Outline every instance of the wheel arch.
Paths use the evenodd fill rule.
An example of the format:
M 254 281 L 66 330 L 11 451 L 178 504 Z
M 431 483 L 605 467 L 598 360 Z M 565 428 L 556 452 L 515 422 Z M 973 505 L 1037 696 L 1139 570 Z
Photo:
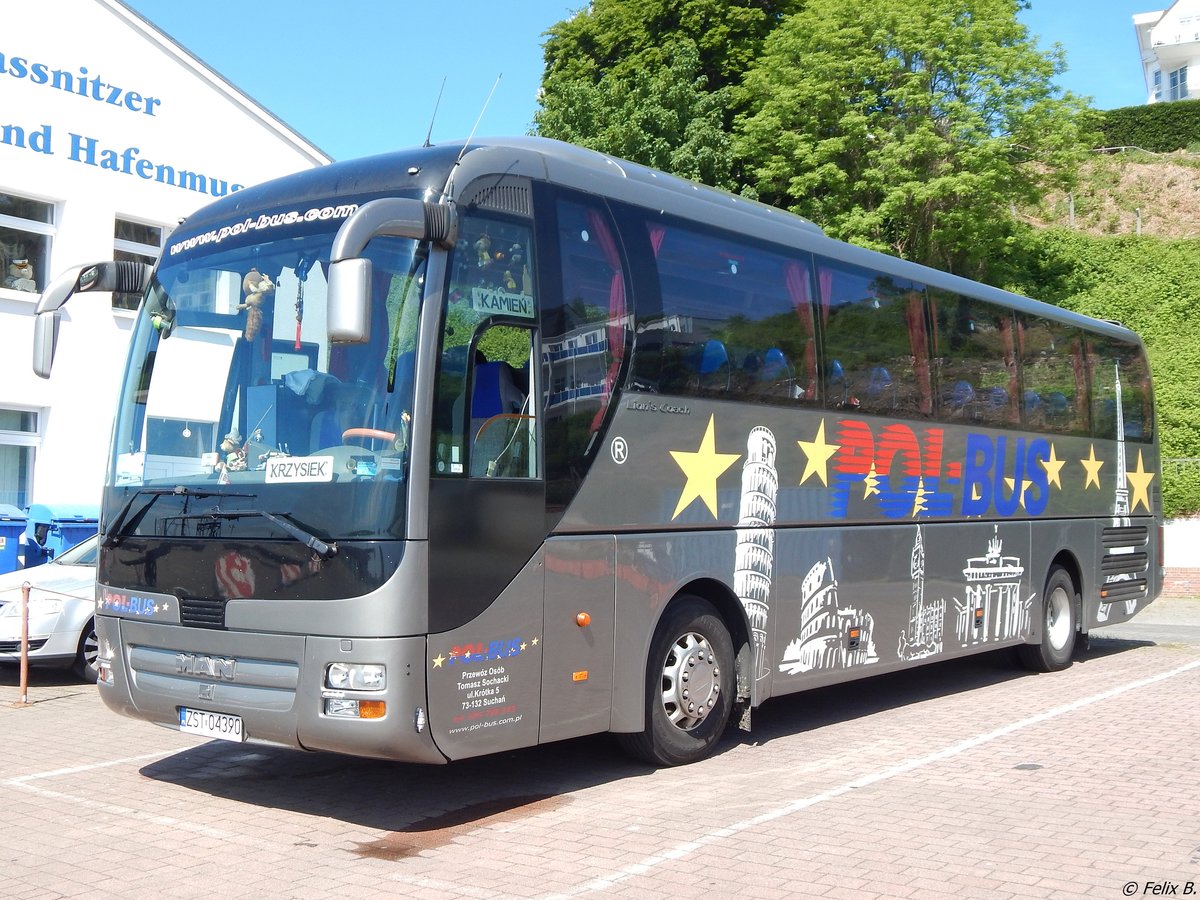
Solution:
M 737 699 L 744 702 L 750 699 L 754 676 L 753 645 L 748 617 L 744 606 L 728 586 L 714 579 L 699 579 L 681 587 L 664 608 L 659 619 L 683 595 L 697 596 L 711 603 L 723 620 L 732 640 L 735 656 L 737 683 Z
M 618 732 L 637 731 L 645 726 L 644 689 L 649 647 L 661 623 L 684 597 L 696 597 L 709 603 L 721 618 L 729 632 L 734 651 L 738 702 L 748 702 L 752 691 L 754 667 L 753 647 L 748 619 L 744 608 L 730 587 L 716 579 L 698 578 L 679 585 L 649 623 L 644 637 L 645 645 L 637 662 L 637 678 L 622 679 L 629 689 L 613 695 L 613 730 Z
M 1073 600 L 1076 626 L 1076 630 L 1082 634 L 1086 633 L 1086 619 L 1084 615 L 1083 605 L 1084 599 L 1083 570 L 1078 558 L 1073 552 L 1064 548 L 1058 551 L 1051 560 L 1045 572 L 1039 592 L 1039 596 L 1044 595 L 1046 584 L 1049 580 L 1050 574 L 1056 567 L 1063 569 L 1071 579 L 1075 591 Z M 1040 624 L 1038 637 L 1040 639 Z

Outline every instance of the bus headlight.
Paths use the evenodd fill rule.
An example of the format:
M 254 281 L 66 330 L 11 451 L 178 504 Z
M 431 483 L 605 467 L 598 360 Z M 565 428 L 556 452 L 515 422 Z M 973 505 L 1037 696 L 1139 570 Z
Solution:
M 361 664 L 333 663 L 328 666 L 326 673 L 325 686 L 337 690 L 349 690 L 380 691 L 386 689 L 386 667 L 380 664 Z

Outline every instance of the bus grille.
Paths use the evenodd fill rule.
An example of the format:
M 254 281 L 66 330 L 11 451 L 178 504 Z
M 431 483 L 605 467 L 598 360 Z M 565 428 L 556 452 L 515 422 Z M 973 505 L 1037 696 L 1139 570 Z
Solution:
M 529 190 L 525 185 L 516 183 L 501 183 L 485 187 L 472 198 L 470 204 L 480 208 L 526 216 L 531 215 Z
M 1103 580 L 1100 590 L 1101 603 L 1143 599 L 1147 594 L 1146 574 L 1149 558 L 1146 549 L 1149 534 L 1147 526 L 1110 526 L 1103 529 L 1101 542 L 1103 550 L 1101 573 Z
M 225 609 L 228 601 L 223 598 L 196 597 L 180 596 L 179 600 L 180 620 L 181 624 L 197 627 L 220 629 L 225 629 Z

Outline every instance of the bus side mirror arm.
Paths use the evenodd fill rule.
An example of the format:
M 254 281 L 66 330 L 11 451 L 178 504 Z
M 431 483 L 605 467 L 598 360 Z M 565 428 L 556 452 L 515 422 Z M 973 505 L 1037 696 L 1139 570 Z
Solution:
M 33 370 L 40 378 L 49 378 L 52 369 L 62 308 L 74 294 L 85 292 L 126 292 L 141 295 L 149 283 L 153 267 L 143 263 L 125 261 L 106 261 L 68 268 L 43 291 L 36 308 L 34 326 Z
M 388 235 L 435 242 L 444 247 L 453 246 L 456 229 L 456 216 L 453 206 L 427 203 L 413 199 L 386 198 L 368 202 L 356 210 L 340 227 L 333 242 L 330 258 L 327 298 L 327 328 L 330 341 L 342 343 L 366 343 L 370 337 L 371 262 L 360 256 L 370 240 L 377 235 Z

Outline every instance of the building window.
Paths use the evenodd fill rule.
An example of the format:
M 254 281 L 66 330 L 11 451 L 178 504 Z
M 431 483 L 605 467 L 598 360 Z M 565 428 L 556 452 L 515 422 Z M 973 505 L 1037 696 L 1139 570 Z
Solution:
M 47 282 L 51 241 L 55 232 L 53 204 L 11 194 L 0 192 L 0 288 L 35 295 L 45 288 Z
M 1173 101 L 1187 99 L 1188 95 L 1187 78 L 1187 66 L 1185 65 L 1169 73 L 1169 99 Z
M 165 237 L 166 229 L 161 226 L 141 223 L 125 219 L 117 218 L 115 222 L 114 235 L 114 260 L 119 261 L 129 261 L 154 264 L 158 257 Z M 113 307 L 118 309 L 133 310 L 137 309 L 141 299 L 140 295 L 132 293 L 113 293 Z
M 1155 70 L 1153 73 L 1153 102 L 1161 102 L 1163 98 L 1162 83 L 1162 74 L 1161 70 Z
M 21 508 L 27 507 L 33 482 L 33 472 L 35 451 L 40 441 L 38 426 L 39 416 L 37 412 L 27 410 L 0 408 L 0 505 L 9 505 Z

